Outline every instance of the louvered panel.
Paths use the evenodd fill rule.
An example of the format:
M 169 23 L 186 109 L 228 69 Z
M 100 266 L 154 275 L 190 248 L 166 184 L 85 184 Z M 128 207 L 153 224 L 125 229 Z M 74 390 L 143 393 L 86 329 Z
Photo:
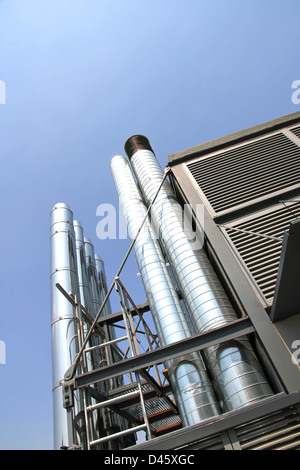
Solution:
M 235 430 L 236 435 L 243 450 L 275 450 L 300 449 L 300 415 L 295 407 L 289 409 L 280 411 L 238 427 Z
M 188 169 L 216 214 L 229 210 L 281 191 L 290 187 L 300 187 L 300 147 L 281 132 L 270 136 L 211 155 L 200 158 L 187 164 Z
M 300 126 L 296 126 L 298 127 L 295 127 L 291 129 L 289 130 L 300 139 Z
M 291 221 L 300 217 L 300 201 L 295 200 L 277 205 L 267 211 L 260 213 L 234 221 L 223 226 L 228 240 L 247 271 L 250 275 L 254 283 L 259 289 L 268 304 L 271 304 L 274 293 L 277 278 L 284 231 L 288 230 Z
M 224 445 L 220 435 L 216 434 L 207 438 L 204 438 L 199 441 L 190 443 L 182 447 L 178 447 L 173 450 L 190 450 L 188 451 L 195 450 L 224 450 Z
M 178 450 L 222 450 L 226 449 L 255 450 L 296 450 L 300 449 L 300 416 L 298 408 L 293 406 L 266 415 L 262 417 L 214 435 L 190 443 L 174 449 Z

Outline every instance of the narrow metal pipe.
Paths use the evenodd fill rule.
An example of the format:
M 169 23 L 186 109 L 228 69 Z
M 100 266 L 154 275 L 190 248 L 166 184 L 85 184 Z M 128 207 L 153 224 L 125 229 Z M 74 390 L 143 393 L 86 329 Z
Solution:
M 84 243 L 86 259 L 87 275 L 91 302 L 90 309 L 91 316 L 95 319 L 97 313 L 101 306 L 101 301 L 99 288 L 97 278 L 97 272 L 96 268 L 94 247 L 90 239 L 84 236 Z M 97 349 L 93 351 L 94 368 L 98 368 L 103 362 L 107 360 L 105 351 Z M 102 340 L 94 335 L 89 339 L 90 347 L 97 346 L 101 344 Z M 106 387 L 106 383 L 98 384 L 101 391 L 105 391 Z
M 76 254 L 77 264 L 78 278 L 80 294 L 81 305 L 90 313 L 92 308 L 91 305 L 91 300 L 88 277 L 87 274 L 86 258 L 84 240 L 84 232 L 82 227 L 79 221 L 75 220 L 73 222 L 75 237 Z M 88 370 L 93 370 L 93 363 L 92 359 L 90 355 L 86 355 L 85 358 L 87 362 L 86 366 Z M 86 337 L 88 330 L 88 324 L 82 321 L 83 325 L 83 336 Z
M 104 401 L 88 407 L 87 408 L 88 411 L 92 411 L 99 408 L 107 407 L 114 404 L 120 403 L 127 400 L 132 398 L 136 398 L 140 396 L 140 392 L 139 391 L 135 391 L 133 392 L 127 393 L 126 395 L 122 395 L 111 399 L 108 399 Z
M 78 276 L 80 293 L 81 305 L 83 305 L 87 311 L 91 314 L 91 299 L 89 289 L 89 283 L 87 273 L 86 255 L 85 251 L 84 236 L 84 231 L 79 221 L 74 220 L 73 224 L 74 228 L 76 249 L 77 264 L 78 270 Z
M 97 278 L 97 273 L 96 268 L 94 247 L 91 241 L 86 237 L 84 237 L 84 242 L 86 258 L 86 262 L 88 281 L 90 291 L 91 303 L 91 309 L 90 314 L 94 319 L 101 305 L 100 293 Z
M 100 296 L 100 303 L 102 304 L 103 300 L 104 300 L 107 293 L 107 286 L 106 279 L 105 266 L 103 261 L 101 257 L 97 254 L 95 254 L 95 259 L 96 275 L 98 283 L 99 290 Z M 108 300 L 105 305 L 102 315 L 108 315 L 112 313 L 112 312 L 109 300 Z
M 104 348 L 106 347 L 122 341 L 127 340 L 127 336 L 122 336 L 124 337 L 117 338 L 113 340 L 106 342 L 103 343 L 99 345 L 95 346 L 91 348 L 87 348 L 86 347 L 85 352 L 87 352 L 94 349 L 100 348 Z
M 100 305 L 102 304 L 107 294 L 108 289 L 107 288 L 106 276 L 104 263 L 101 257 L 96 253 L 95 255 L 95 259 L 96 275 L 97 279 L 100 298 Z M 102 314 L 103 316 L 110 315 L 112 312 L 109 297 L 104 306 Z M 108 329 L 109 338 L 112 339 L 116 338 L 115 328 L 109 324 Z
M 152 207 L 152 216 L 159 229 L 161 238 L 168 257 L 173 267 L 184 298 L 189 308 L 197 333 L 204 333 L 232 322 L 237 319 L 236 314 L 215 272 L 203 249 L 195 250 L 185 231 L 182 222 L 184 220 L 182 210 L 169 183 L 165 181 L 155 202 Z M 206 361 L 214 380 L 215 388 L 225 411 L 233 410 L 273 394 L 259 363 L 247 338 L 243 337 L 223 344 L 210 347 L 205 352 Z M 162 176 L 163 172 L 146 137 L 137 135 L 128 139 L 125 145 L 125 149 L 147 206 L 151 204 Z
M 116 439 L 129 434 L 143 430 L 146 428 L 146 424 L 145 424 L 130 428 L 126 430 L 115 433 L 113 436 L 108 436 L 98 439 L 94 441 L 90 442 L 90 446 L 96 445 L 97 444 L 106 442 L 111 440 L 113 439 L 111 438 Z
M 135 241 L 133 248 L 157 332 L 161 345 L 164 346 L 190 337 L 191 333 L 182 310 L 178 296 L 171 280 L 157 240 L 148 220 L 145 218 L 147 211 L 135 182 L 127 160 L 121 156 L 115 156 L 112 160 L 110 166 L 120 203 L 128 229 L 130 237 Z M 179 358 L 169 360 L 166 365 L 169 371 L 170 379 L 184 426 L 196 423 L 202 420 L 219 414 L 218 404 L 200 357 L 196 352 Z M 145 219 L 143 230 L 138 231 Z
M 52 321 L 51 327 L 52 333 L 52 366 L 53 388 L 54 432 L 54 448 L 57 449 L 73 445 L 73 437 L 69 427 L 69 417 L 70 413 L 64 409 L 62 395 L 62 386 L 65 372 L 73 362 L 78 350 L 77 342 L 72 340 L 77 333 L 75 322 L 75 308 L 57 288 L 55 284 L 59 283 L 66 291 L 74 294 L 79 298 L 79 291 L 75 247 L 75 239 L 73 225 L 73 214 L 69 206 L 63 203 L 57 203 L 51 211 L 50 246 L 51 256 L 51 299 Z
M 112 291 L 115 286 L 115 279 L 117 279 L 121 273 L 130 255 L 135 243 L 137 238 L 142 230 L 145 222 L 152 207 L 152 205 L 155 201 L 158 193 L 165 180 L 167 173 L 166 173 L 163 178 L 158 188 L 157 193 L 154 197 L 152 203 L 149 207 L 143 219 L 139 228 L 136 233 L 136 237 L 132 240 L 130 245 L 124 257 L 113 281 L 110 286 L 103 302 L 95 317 L 93 322 L 83 343 L 76 358 L 71 366 L 66 372 L 64 377 L 67 382 L 72 379 L 76 371 L 79 362 L 81 358 L 86 345 L 90 339 L 91 336 L 94 330 L 107 301 Z

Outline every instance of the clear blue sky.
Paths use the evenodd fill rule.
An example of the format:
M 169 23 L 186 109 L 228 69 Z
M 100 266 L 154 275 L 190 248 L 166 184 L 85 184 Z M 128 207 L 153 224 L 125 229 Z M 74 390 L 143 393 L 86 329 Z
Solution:
M 110 159 L 116 154 L 123 154 L 124 141 L 133 134 L 142 133 L 148 137 L 163 167 L 167 164 L 167 154 L 300 110 L 291 100 L 293 80 L 299 80 L 300 5 L 298 0 L 31 0 L 0 0 L 0 79 L 6 83 L 6 104 L 0 104 L 1 218 L 1 293 L 0 338 L 6 345 L 6 364 L 0 365 L 0 449 L 52 449 L 52 422 L 49 235 L 49 213 L 56 202 L 65 202 L 71 206 L 75 218 L 82 223 L 85 233 L 94 243 L 96 252 L 104 259 L 109 284 L 114 277 L 128 246 L 128 241 L 98 239 L 96 208 L 103 203 L 118 204 L 109 166 Z M 145 301 L 134 260 L 130 260 L 122 278 L 137 303 Z M 113 310 L 120 309 L 113 299 Z

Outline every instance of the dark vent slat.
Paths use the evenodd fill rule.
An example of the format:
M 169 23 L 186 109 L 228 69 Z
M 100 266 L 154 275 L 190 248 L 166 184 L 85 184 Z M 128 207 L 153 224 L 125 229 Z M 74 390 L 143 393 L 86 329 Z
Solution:
M 268 220 L 264 219 L 263 220 L 259 220 L 255 223 L 250 224 L 251 229 L 254 233 L 269 234 L 271 229 L 274 228 L 274 223 L 276 228 L 283 231 L 288 228 L 291 217 L 297 217 L 297 214 L 294 215 L 289 212 L 281 212 Z M 239 228 L 242 230 L 247 230 L 247 224 L 240 224 Z M 244 232 L 239 232 L 242 233 Z
M 251 158 L 255 158 L 257 149 L 262 150 L 266 150 L 267 155 L 270 149 L 278 149 L 280 145 L 284 145 L 285 143 L 282 138 L 284 134 L 277 134 L 277 135 L 263 139 L 257 142 L 252 143 L 233 148 L 233 149 L 219 153 L 210 157 L 204 157 L 200 160 L 205 171 L 205 165 L 211 167 L 211 159 L 214 159 L 214 164 L 218 166 L 219 162 L 226 165 L 231 162 L 235 164 L 243 159 L 243 163 L 249 160 L 249 155 Z M 193 169 L 197 169 L 199 161 L 192 162 L 188 165 Z M 259 154 L 257 154 L 257 159 L 259 158 Z
M 241 218 L 239 221 L 231 222 L 229 226 L 223 226 L 231 242 L 234 246 L 236 252 L 244 264 L 248 272 L 263 295 L 268 303 L 273 297 L 277 279 L 280 258 L 284 231 L 287 231 L 292 220 L 300 215 L 300 207 L 296 204 L 287 202 L 283 205 L 274 207 L 263 214 L 259 213 L 244 221 Z M 274 237 L 273 239 L 266 237 Z
M 245 202 L 251 201 L 268 193 L 276 192 L 277 191 L 286 188 L 287 184 L 286 180 L 278 179 L 277 183 L 272 178 L 268 185 L 267 183 L 262 181 L 260 185 L 261 186 L 253 184 L 250 188 L 252 190 L 247 192 L 243 189 L 242 193 L 239 189 L 230 191 L 230 194 L 224 195 L 224 197 L 211 197 L 210 202 L 213 206 L 218 204 L 219 211 L 224 210 L 227 208 L 233 207 L 236 205 L 236 201 Z M 295 176 L 295 172 L 293 172 L 291 177 L 288 182 L 288 186 L 298 185 L 300 188 L 300 171 Z M 219 204 L 223 202 L 223 205 Z
M 221 152 L 216 155 L 212 155 L 187 164 L 189 170 L 214 210 L 218 213 L 246 203 L 254 201 L 258 198 L 284 189 L 291 186 L 300 186 L 300 147 L 281 132 L 268 137 Z
M 275 168 L 272 174 L 263 175 L 256 172 L 248 172 L 243 175 L 241 174 L 237 175 L 235 181 L 233 177 L 227 180 L 224 180 L 224 175 L 222 179 L 221 177 L 220 187 L 218 190 L 214 185 L 215 189 L 209 189 L 211 183 L 202 185 L 202 190 L 205 192 L 206 189 L 210 190 L 211 195 L 211 199 L 214 197 L 218 197 L 220 200 L 226 197 L 226 189 L 230 190 L 231 195 L 235 192 L 240 191 L 242 183 L 247 183 L 247 189 L 250 189 L 254 186 L 260 184 L 265 184 L 269 181 L 274 181 L 274 182 L 283 180 L 283 178 L 293 176 L 297 183 L 297 174 L 299 178 L 300 170 L 300 165 L 296 169 L 294 162 L 290 162 L 289 166 L 285 165 L 284 169 L 280 168 Z M 213 184 L 216 185 L 215 179 Z
M 289 130 L 300 139 L 300 126 L 298 126 L 292 129 Z
M 280 245 L 278 241 L 276 245 L 275 244 L 276 242 L 272 243 L 272 242 L 268 240 L 267 243 L 262 243 L 258 244 L 254 247 L 248 247 L 248 245 L 245 246 L 245 248 L 239 246 L 239 251 L 244 259 L 247 260 L 250 255 L 251 260 L 252 259 L 263 254 L 267 255 L 268 252 L 271 252 L 281 250 L 281 243 Z
M 286 144 L 282 145 L 280 144 L 273 147 L 260 148 L 261 153 L 249 152 L 249 153 L 245 150 L 243 154 L 237 154 L 228 158 L 222 159 L 219 163 L 215 161 L 215 156 L 212 156 L 198 161 L 194 163 L 190 163 L 188 166 L 193 173 L 198 176 L 205 176 L 205 178 L 210 178 L 212 168 L 217 176 L 230 172 L 230 168 L 238 165 L 241 170 L 263 167 L 267 164 L 272 162 L 275 158 L 280 163 L 286 160 L 285 152 L 286 150 Z M 289 149 L 292 157 L 295 151 L 297 154 L 297 145 L 294 146 L 296 147 Z M 263 159 L 261 154 L 263 151 Z M 202 163 L 199 166 L 199 161 Z
M 269 212 L 260 216 L 256 219 L 241 223 L 239 226 L 242 229 L 246 229 L 246 231 L 248 227 L 255 228 L 255 230 L 260 226 L 264 227 L 268 224 L 271 219 L 271 218 L 278 223 L 286 217 L 295 218 L 300 215 L 300 207 L 296 211 L 293 207 L 293 209 L 283 206 L 282 209 L 278 210 L 271 215 Z
M 220 169 L 213 164 L 214 177 L 213 179 L 214 183 L 222 182 L 226 176 L 230 176 L 230 180 L 233 181 L 241 175 L 248 175 L 249 173 L 253 173 L 258 170 L 268 169 L 276 157 L 276 168 L 281 169 L 286 168 L 289 164 L 292 165 L 295 163 L 292 161 L 287 161 L 283 150 L 279 149 L 273 151 L 271 155 L 264 155 L 264 160 L 262 161 L 259 155 L 256 160 L 254 155 L 244 163 L 238 175 L 233 175 L 231 168 L 233 162 L 226 162 Z M 209 180 L 211 172 L 211 166 L 209 166 L 207 170 L 203 168 L 199 169 L 195 168 L 193 175 L 195 178 L 200 177 L 206 176 L 206 181 L 202 183 L 202 188 L 209 185 Z M 295 149 L 294 152 L 291 152 L 290 156 L 297 155 L 297 149 Z M 243 162 L 239 161 L 239 165 Z

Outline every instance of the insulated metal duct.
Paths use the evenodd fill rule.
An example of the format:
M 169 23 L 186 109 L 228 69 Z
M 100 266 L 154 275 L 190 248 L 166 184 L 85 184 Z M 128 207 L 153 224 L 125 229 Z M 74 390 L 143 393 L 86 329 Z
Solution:
M 91 312 L 91 300 L 89 288 L 89 282 L 87 274 L 86 256 L 85 251 L 84 236 L 84 232 L 82 227 L 80 223 L 75 219 L 73 223 L 74 228 L 76 249 L 77 265 L 78 271 L 78 275 L 80 294 L 81 303 L 90 314 Z
M 94 247 L 90 239 L 84 236 L 84 242 L 86 258 L 87 273 L 91 303 L 91 307 L 90 313 L 93 318 L 95 318 L 101 306 L 101 301 L 99 288 L 97 278 L 97 274 L 95 256 Z M 93 354 L 94 360 L 94 367 L 97 368 L 102 364 L 107 362 L 104 350 L 96 349 Z M 101 344 L 101 339 L 96 337 L 91 337 L 91 347 L 96 346 Z M 98 385 L 101 390 L 105 390 L 105 383 L 101 381 Z
M 157 240 L 147 219 L 134 244 L 133 248 L 158 336 L 162 347 L 190 337 L 191 333 L 186 320 L 177 294 L 170 277 Z M 176 401 L 184 426 L 190 425 L 219 414 L 220 412 L 216 398 L 200 357 L 196 352 L 166 362 Z M 123 156 L 115 156 L 110 163 L 111 170 L 130 237 L 134 239 L 145 217 L 147 211 L 127 161 Z
M 99 289 L 97 278 L 97 274 L 96 267 L 94 247 L 90 239 L 84 236 L 84 242 L 86 258 L 86 262 L 88 279 L 90 289 L 91 303 L 91 309 L 90 313 L 94 319 L 96 315 L 101 306 L 100 294 Z
M 191 314 L 197 333 L 204 333 L 227 324 L 237 319 L 236 314 L 224 290 L 203 249 L 195 250 L 191 242 L 186 235 L 182 222 L 182 209 L 177 201 L 170 184 L 166 181 L 163 185 L 153 205 L 151 214 L 159 228 L 162 241 L 168 257 L 173 267 L 184 298 Z M 224 411 L 231 411 L 273 394 L 259 363 L 247 338 L 243 337 L 236 340 L 224 343 L 207 348 L 205 352 L 206 362 L 214 380 L 215 388 L 221 402 Z M 146 137 L 138 135 L 128 139 L 125 145 L 125 149 L 145 200 L 147 207 L 151 203 L 163 178 L 163 172 Z
M 75 239 L 73 225 L 73 214 L 70 208 L 64 203 L 57 203 L 51 211 L 50 243 L 51 249 L 51 300 L 52 320 L 51 324 L 52 336 L 52 365 L 53 389 L 54 433 L 54 448 L 68 447 L 73 442 L 69 442 L 68 425 L 68 421 L 71 412 L 63 408 L 62 387 L 65 372 L 72 364 L 75 356 L 78 351 L 77 335 L 77 330 L 75 322 L 75 310 L 71 303 L 67 300 L 57 288 L 55 284 L 59 283 L 66 291 L 75 294 L 79 299 L 79 291 L 75 247 Z
M 101 306 L 107 294 L 107 288 L 106 279 L 105 268 L 104 263 L 101 257 L 97 254 L 95 254 L 95 261 L 96 273 L 98 284 L 100 298 Z M 105 305 L 103 309 L 102 315 L 108 315 L 112 313 L 112 312 L 109 300 L 108 300 Z
M 80 223 L 75 219 L 73 223 L 74 228 L 75 238 L 76 252 L 77 266 L 81 305 L 90 313 L 92 309 L 90 290 L 89 281 L 87 273 L 86 257 L 84 239 L 84 232 L 82 227 Z M 88 370 L 92 370 L 94 367 L 93 361 L 91 353 L 85 355 L 86 362 L 86 366 Z M 84 339 L 88 331 L 90 325 L 83 321 L 83 335 Z M 90 346 L 90 343 L 87 345 Z
M 103 261 L 101 257 L 97 254 L 95 254 L 95 263 L 97 279 L 99 291 L 100 299 L 101 306 L 108 292 L 107 287 L 106 279 L 105 266 Z M 112 312 L 110 303 L 109 298 L 104 306 L 102 314 L 103 316 L 110 315 Z M 116 339 L 116 335 L 114 327 L 108 325 L 108 335 L 110 340 Z

